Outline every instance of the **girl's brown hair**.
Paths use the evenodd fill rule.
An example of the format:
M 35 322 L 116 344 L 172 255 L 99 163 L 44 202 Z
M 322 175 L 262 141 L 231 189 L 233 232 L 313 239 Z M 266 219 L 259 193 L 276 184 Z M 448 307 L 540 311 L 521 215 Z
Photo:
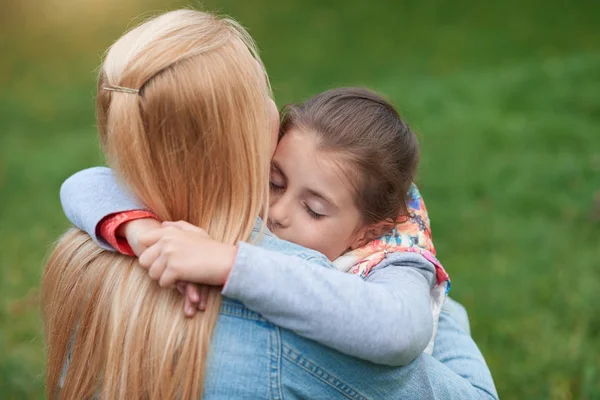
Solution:
M 295 128 L 316 134 L 319 141 L 318 147 L 320 151 L 328 152 L 337 157 L 346 168 L 347 178 L 355 193 L 355 202 L 362 215 L 364 224 L 373 224 L 384 221 L 392 224 L 400 217 L 408 215 L 407 193 L 414 179 L 419 158 L 419 146 L 416 136 L 402 119 L 392 105 L 379 95 L 367 89 L 361 88 L 337 88 L 325 92 L 314 97 L 302 104 L 288 106 L 284 109 L 280 133 L 280 137 Z
M 163 220 L 186 220 L 205 229 L 215 239 L 228 243 L 249 239 L 257 214 L 268 205 L 268 169 L 270 157 L 269 112 L 267 100 L 270 93 L 267 78 L 250 36 L 234 21 L 191 10 L 180 10 L 161 15 L 133 29 L 118 40 L 107 52 L 98 80 L 97 115 L 100 139 L 108 161 L 122 181 Z M 42 310 L 47 348 L 47 398 L 83 399 L 97 396 L 108 399 L 190 399 L 201 397 L 210 338 L 220 309 L 220 289 L 215 289 L 210 293 L 206 311 L 193 318 L 186 318 L 182 311 L 182 297 L 173 290 L 160 288 L 138 264 L 137 259 L 101 250 L 85 233 L 73 229 L 60 239 L 48 261 L 42 281 Z

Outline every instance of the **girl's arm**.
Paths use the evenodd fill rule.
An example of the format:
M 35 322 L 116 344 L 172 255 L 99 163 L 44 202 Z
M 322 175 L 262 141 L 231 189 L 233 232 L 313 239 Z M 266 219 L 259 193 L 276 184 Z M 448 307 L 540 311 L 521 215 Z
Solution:
M 133 210 L 141 210 L 145 208 L 124 186 L 119 185 L 111 169 L 104 167 L 93 167 L 76 173 L 67 179 L 61 186 L 60 195 L 63 210 L 70 222 L 80 229 L 88 233 L 97 244 L 105 249 L 115 251 L 114 247 L 98 234 L 97 229 L 101 221 L 106 217 L 112 214 Z
M 270 251 L 242 243 L 233 269 L 223 294 L 241 301 L 276 324 L 348 354 L 382 364 L 404 365 L 420 354 L 428 343 L 432 333 L 432 318 L 429 303 L 429 292 L 434 280 L 434 267 L 417 254 L 393 254 L 371 272 L 366 281 L 356 276 L 324 268 L 319 264 L 275 251 Z M 104 248 L 113 249 L 97 235 L 96 229 L 101 220 L 111 214 L 144 207 L 118 184 L 111 170 L 102 166 L 78 172 L 68 179 L 61 188 L 61 199 L 68 218 L 77 226 L 88 233 Z
M 372 270 L 366 280 L 354 275 L 339 272 L 299 258 L 241 243 L 233 267 L 223 291 L 224 296 L 237 299 L 275 324 L 347 354 L 381 364 L 398 366 L 407 364 L 421 354 L 431 338 L 433 326 L 429 291 L 435 281 L 434 266 L 417 253 L 394 253 Z

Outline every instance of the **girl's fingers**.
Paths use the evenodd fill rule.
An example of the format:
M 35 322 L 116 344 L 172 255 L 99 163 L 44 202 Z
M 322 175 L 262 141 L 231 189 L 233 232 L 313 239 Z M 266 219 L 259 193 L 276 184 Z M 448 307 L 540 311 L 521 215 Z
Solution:
M 167 263 L 167 257 L 160 255 L 151 265 L 148 271 L 148 273 L 151 279 L 156 280 L 162 280 L 162 276 L 164 275 Z
M 178 277 L 173 273 L 171 269 L 165 269 L 160 278 L 158 282 L 159 282 L 159 286 L 164 287 L 169 287 L 175 284 L 178 279 Z
M 188 283 L 186 286 L 186 295 L 194 305 L 198 303 L 200 300 L 200 290 L 197 285 L 192 283 Z
M 189 223 L 185 221 L 178 221 L 174 222 L 170 221 L 166 221 L 162 223 L 163 227 L 174 227 L 184 231 L 195 232 L 203 232 L 203 230 L 196 226 Z
M 195 316 L 199 299 L 199 292 L 197 287 L 195 284 L 179 281 L 175 284 L 177 289 L 184 297 L 184 313 L 187 317 L 191 317 Z
M 146 249 L 140 256 L 138 260 L 139 264 L 144 268 L 148 268 L 157 260 L 161 253 L 162 246 L 158 243 Z
M 192 317 L 195 315 L 196 311 L 196 307 L 195 305 L 186 294 L 184 297 L 184 314 L 188 317 Z
M 158 228 L 160 229 L 154 229 L 150 231 L 142 233 L 139 236 L 138 243 L 146 247 L 150 247 L 156 243 L 162 238 L 164 234 L 164 229 L 162 228 Z
M 199 290 L 199 296 L 198 309 L 202 311 L 206 309 L 207 304 L 209 295 L 210 287 L 209 285 L 200 285 Z

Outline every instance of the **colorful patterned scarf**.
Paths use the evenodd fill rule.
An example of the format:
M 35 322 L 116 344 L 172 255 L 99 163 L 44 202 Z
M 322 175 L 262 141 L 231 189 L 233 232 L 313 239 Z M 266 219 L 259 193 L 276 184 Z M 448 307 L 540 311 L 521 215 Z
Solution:
M 450 281 L 449 276 L 435 255 L 436 253 L 431 234 L 430 221 L 424 201 L 417 187 L 413 184 L 409 190 L 408 195 L 409 217 L 404 217 L 398 220 L 396 226 L 390 233 L 370 242 L 363 247 L 347 252 L 335 260 L 334 263 L 338 270 L 358 275 L 364 279 L 376 265 L 386 258 L 388 254 L 396 252 L 410 252 L 419 254 L 432 263 L 435 267 L 437 283 L 431 290 L 431 308 L 434 321 L 433 337 L 425 352 L 431 354 L 433 347 L 433 338 L 436 332 L 440 312 L 446 296 L 450 289 Z
M 430 221 L 424 201 L 417 187 L 413 184 L 408 193 L 409 217 L 403 217 L 398 221 L 396 226 L 390 233 L 370 242 L 363 247 L 347 252 L 333 262 L 339 270 L 359 275 L 364 278 L 370 273 L 371 269 L 382 261 L 388 254 L 396 252 L 411 252 L 420 254 L 435 266 L 438 284 L 449 281 L 449 277 L 439 260 L 435 256 L 436 252 L 433 242 L 430 227 Z

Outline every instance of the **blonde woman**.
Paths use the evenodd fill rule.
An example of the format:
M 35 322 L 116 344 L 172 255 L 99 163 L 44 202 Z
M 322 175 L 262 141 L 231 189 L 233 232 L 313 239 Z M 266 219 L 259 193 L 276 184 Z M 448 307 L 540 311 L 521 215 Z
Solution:
M 73 229 L 61 238 L 51 256 L 44 275 L 42 304 L 48 352 L 47 397 L 126 399 L 187 399 L 340 398 L 459 398 L 494 397 L 493 383 L 481 355 L 469 336 L 449 314 L 441 315 L 436 354 L 446 365 L 429 356 L 421 356 L 407 367 L 376 365 L 336 351 L 283 328 L 291 323 L 283 318 L 276 325 L 236 301 L 221 297 L 220 288 L 210 291 L 205 311 L 193 318 L 186 318 L 180 310 L 183 298 L 175 291 L 158 287 L 133 258 L 102 250 L 87 234 Z M 99 75 L 97 104 L 99 135 L 108 161 L 122 183 L 162 220 L 184 220 L 204 228 L 211 237 L 228 244 L 248 240 L 262 228 L 257 216 L 268 204 L 268 170 L 276 139 L 275 111 L 264 70 L 251 39 L 237 23 L 202 12 L 183 10 L 160 15 L 125 34 L 109 49 Z M 329 270 L 319 267 L 319 254 L 279 240 L 267 231 L 255 238 L 263 249 L 279 251 L 282 261 L 297 265 L 299 287 L 315 278 L 316 273 L 335 290 L 343 290 Z M 80 187 L 77 193 L 94 196 L 95 207 L 74 223 L 95 235 L 95 224 L 119 201 L 130 207 L 129 197 L 115 198 L 110 170 L 95 171 L 88 175 L 81 173 L 73 181 L 94 186 L 94 193 Z

